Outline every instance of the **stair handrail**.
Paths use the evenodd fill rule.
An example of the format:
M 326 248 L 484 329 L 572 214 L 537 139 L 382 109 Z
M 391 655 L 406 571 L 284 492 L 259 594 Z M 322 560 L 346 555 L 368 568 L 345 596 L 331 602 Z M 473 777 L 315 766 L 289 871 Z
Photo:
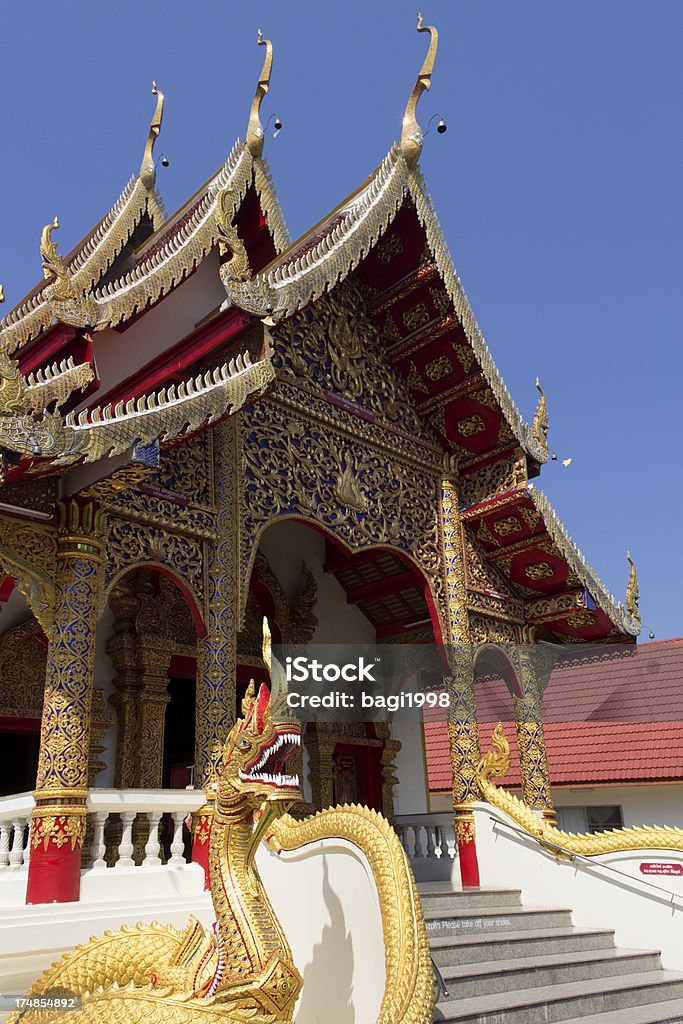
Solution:
M 683 894 L 674 892 L 656 884 L 629 874 L 616 868 L 609 864 L 570 850 L 554 842 L 515 826 L 490 815 L 490 819 L 494 824 L 494 830 L 498 835 L 497 826 L 502 826 L 526 839 L 530 839 L 545 848 L 550 847 L 561 852 L 565 856 L 561 858 L 557 857 L 558 861 L 565 860 L 571 864 L 577 861 L 584 862 L 594 869 L 599 867 L 622 877 L 639 886 L 646 886 L 666 895 L 673 909 L 683 909 Z M 641 892 L 635 887 L 635 894 L 647 897 L 651 894 Z M 681 900 L 681 907 L 676 907 L 675 900 Z

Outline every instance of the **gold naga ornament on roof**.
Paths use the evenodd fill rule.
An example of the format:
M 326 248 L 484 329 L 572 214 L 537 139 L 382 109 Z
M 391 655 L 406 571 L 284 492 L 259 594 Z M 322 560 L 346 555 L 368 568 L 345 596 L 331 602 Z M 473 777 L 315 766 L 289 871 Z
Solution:
M 262 70 L 251 107 L 247 130 L 246 143 L 253 158 L 258 160 L 262 155 L 264 143 L 264 129 L 260 119 L 260 109 L 262 101 L 269 89 L 272 68 L 273 50 L 271 41 L 263 38 L 262 30 L 258 28 L 257 45 L 266 47 Z
M 163 119 L 164 93 L 157 89 L 156 81 L 152 81 L 152 94 L 158 97 L 148 136 L 139 173 L 140 180 L 149 191 L 154 190 L 156 179 L 156 165 L 153 158 L 153 151 L 156 140 L 160 133 Z
M 640 620 L 639 599 L 640 599 L 638 578 L 636 568 L 631 556 L 630 551 L 627 551 L 627 559 L 630 565 L 629 579 L 627 584 L 625 600 L 625 607 L 627 612 L 634 618 Z
M 401 150 L 408 165 L 412 166 L 419 158 L 422 148 L 424 135 L 416 119 L 417 105 L 422 93 L 429 90 L 431 86 L 431 77 L 435 63 L 438 44 L 438 30 L 433 26 L 424 26 L 422 13 L 418 13 L 417 32 L 430 32 L 430 42 L 428 51 L 407 104 L 404 114 L 400 144 Z
M 549 421 L 546 397 L 538 377 L 536 379 L 536 387 L 539 393 L 539 398 L 534 418 L 532 429 L 533 436 L 544 449 L 547 454 L 548 446 L 548 439 Z

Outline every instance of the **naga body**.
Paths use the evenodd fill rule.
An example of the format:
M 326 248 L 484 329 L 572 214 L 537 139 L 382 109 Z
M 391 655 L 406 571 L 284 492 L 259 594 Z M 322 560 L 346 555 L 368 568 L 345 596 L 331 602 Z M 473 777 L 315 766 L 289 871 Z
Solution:
M 433 1000 L 431 960 L 419 899 L 403 848 L 389 823 L 374 811 L 354 806 L 334 807 L 297 822 L 286 813 L 290 804 L 301 797 L 298 777 L 285 772 L 286 760 L 300 742 L 300 727 L 292 722 L 273 722 L 269 690 L 263 685 L 256 696 L 251 688 L 242 706 L 243 716 L 232 729 L 225 744 L 210 840 L 210 888 L 217 921 L 211 932 L 192 917 L 184 931 L 158 924 L 129 926 L 96 938 L 66 954 L 40 977 L 27 994 L 36 995 L 66 991 L 82 998 L 82 1009 L 71 1012 L 32 1011 L 11 1017 L 9 1023 L 42 1024 L 197 1024 L 214 1021 L 283 1024 L 292 1020 L 302 982 L 285 935 L 267 895 L 254 859 L 258 846 L 265 838 L 273 849 L 292 850 L 321 839 L 344 838 L 358 847 L 366 856 L 375 879 L 380 902 L 385 950 L 386 982 L 377 1024 L 427 1024 L 432 1020 Z

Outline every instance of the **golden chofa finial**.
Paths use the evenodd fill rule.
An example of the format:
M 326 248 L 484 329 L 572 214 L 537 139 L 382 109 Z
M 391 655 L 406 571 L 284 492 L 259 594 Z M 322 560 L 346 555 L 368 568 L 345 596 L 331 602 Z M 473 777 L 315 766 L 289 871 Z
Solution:
M 153 157 L 153 150 L 155 142 L 160 133 L 163 115 L 164 95 L 157 87 L 156 82 L 152 81 L 152 94 L 157 97 L 157 103 L 150 127 L 149 133 L 140 169 L 139 176 L 145 188 L 151 191 L 155 187 L 156 175 L 156 167 Z
M 266 47 L 263 66 L 251 107 L 247 132 L 247 146 L 252 156 L 256 159 L 261 157 L 264 144 L 264 129 L 260 119 L 260 107 L 263 99 L 268 92 L 269 88 L 272 66 L 272 45 L 271 41 L 263 38 L 261 29 L 258 30 L 257 45 Z
M 639 587 L 636 568 L 631 557 L 630 550 L 627 553 L 627 559 L 630 565 L 630 572 L 629 579 L 626 590 L 625 607 L 628 614 L 637 619 L 640 620 L 639 601 Z
M 532 430 L 533 435 L 540 444 L 547 449 L 547 439 L 549 423 L 546 398 L 538 377 L 536 379 L 536 387 L 539 393 L 539 398 L 534 418 Z
M 0 285 L 0 303 L 4 303 L 5 299 L 4 289 L 2 285 Z
M 430 32 L 430 42 L 429 49 L 406 107 L 404 115 L 401 139 L 401 149 L 404 157 L 409 166 L 413 165 L 419 157 L 422 148 L 423 138 L 423 133 L 416 119 L 416 112 L 417 104 L 422 93 L 429 90 L 438 46 L 438 33 L 436 28 L 432 26 L 424 26 L 422 14 L 418 12 L 417 32 Z

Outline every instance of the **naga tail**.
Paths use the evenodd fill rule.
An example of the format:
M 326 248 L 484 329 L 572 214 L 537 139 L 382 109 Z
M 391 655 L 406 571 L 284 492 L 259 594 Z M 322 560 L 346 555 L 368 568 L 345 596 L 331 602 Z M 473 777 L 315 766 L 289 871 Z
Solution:
M 323 839 L 344 839 L 356 846 L 368 860 L 378 891 L 384 940 L 386 978 L 383 998 L 376 1024 L 432 1024 L 434 1002 L 433 979 L 430 952 L 421 903 L 405 852 L 394 830 L 387 820 L 377 812 L 358 805 L 345 805 L 324 810 L 302 821 L 285 815 L 273 823 L 269 843 L 273 849 L 290 851 Z

